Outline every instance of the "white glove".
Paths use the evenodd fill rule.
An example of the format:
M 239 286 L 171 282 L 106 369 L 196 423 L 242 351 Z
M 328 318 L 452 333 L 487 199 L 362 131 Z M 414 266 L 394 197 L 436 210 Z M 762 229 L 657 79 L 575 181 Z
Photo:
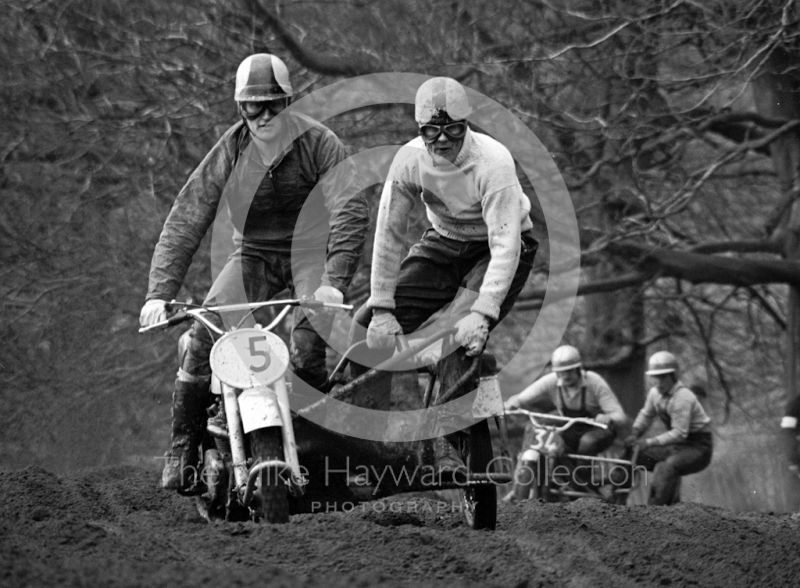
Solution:
M 168 318 L 165 306 L 168 302 L 158 299 L 151 299 L 146 301 L 140 312 L 140 325 L 143 327 L 148 327 L 166 320 Z
M 396 342 L 395 335 L 403 333 L 402 329 L 396 319 L 393 313 L 389 312 L 374 313 L 368 328 L 366 340 L 367 346 L 371 349 L 394 349 Z
M 476 312 L 471 312 L 469 315 L 459 320 L 456 324 L 457 331 L 455 335 L 456 342 L 466 348 L 466 356 L 474 356 L 481 353 L 487 341 L 489 332 L 488 322 L 485 316 Z
M 313 296 L 314 299 L 325 303 L 336 304 L 342 304 L 344 296 L 343 293 L 336 288 L 326 285 L 321 285 L 315 292 Z
M 594 419 L 597 423 L 601 424 L 608 425 L 611 423 L 611 419 L 608 414 L 603 413 L 599 413 Z

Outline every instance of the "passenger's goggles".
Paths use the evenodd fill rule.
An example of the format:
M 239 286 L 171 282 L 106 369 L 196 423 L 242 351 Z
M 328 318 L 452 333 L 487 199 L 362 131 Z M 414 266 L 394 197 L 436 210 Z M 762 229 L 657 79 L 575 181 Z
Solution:
M 419 126 L 419 133 L 425 143 L 430 143 L 436 141 L 443 132 L 450 140 L 457 141 L 461 139 L 466 135 L 467 129 L 467 124 L 464 120 L 459 122 L 454 122 L 442 125 L 430 124 L 424 124 Z
M 283 111 L 288 106 L 289 98 L 278 98 L 278 99 L 263 101 L 242 101 L 238 103 L 240 111 L 245 118 L 251 121 L 256 120 L 262 116 L 267 109 L 274 115 L 276 115 Z

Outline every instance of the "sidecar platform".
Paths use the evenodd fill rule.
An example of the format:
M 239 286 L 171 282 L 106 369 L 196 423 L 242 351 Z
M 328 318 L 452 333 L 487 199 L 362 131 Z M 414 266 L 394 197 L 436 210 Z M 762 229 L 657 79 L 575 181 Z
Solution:
M 512 477 L 511 473 L 471 472 L 465 468 L 451 472 L 437 472 L 433 466 L 432 440 L 396 443 L 387 443 L 356 438 L 334 432 L 301 417 L 293 418 L 300 461 L 307 476 L 307 483 L 301 496 L 290 497 L 290 512 L 294 514 L 347 509 L 357 504 L 401 493 L 456 489 L 509 483 Z M 461 433 L 466 440 L 469 433 Z
M 340 509 L 351 505 L 401 493 L 453 489 L 465 489 L 510 483 L 512 472 L 501 472 L 490 463 L 492 459 L 491 442 L 487 422 L 482 422 L 454 435 L 461 447 L 466 466 L 453 472 L 437 472 L 434 466 L 433 439 L 408 442 L 384 442 L 349 436 L 332 430 L 294 413 L 293 422 L 299 460 L 307 478 L 303 493 L 290 499 L 290 508 L 295 514 Z M 439 366 L 443 373 L 442 381 L 456 383 L 448 390 L 438 388 L 431 403 L 436 405 L 451 392 L 456 396 L 474 389 L 480 362 L 464 358 L 463 354 L 453 354 L 450 359 L 443 360 Z M 417 383 L 416 373 L 393 378 L 392 397 L 420 397 L 419 390 L 411 390 Z M 357 405 L 359 394 L 370 395 L 370 377 L 361 380 L 350 400 Z M 479 457 L 474 453 L 477 434 L 484 449 Z M 475 458 L 483 461 L 476 468 Z M 477 369 L 468 373 L 470 364 Z

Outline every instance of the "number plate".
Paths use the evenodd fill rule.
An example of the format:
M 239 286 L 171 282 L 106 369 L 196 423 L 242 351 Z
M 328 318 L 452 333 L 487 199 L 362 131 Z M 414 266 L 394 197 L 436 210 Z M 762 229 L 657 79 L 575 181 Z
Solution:
M 212 371 L 217 378 L 226 384 L 235 388 L 244 389 L 260 386 L 268 386 L 284 375 L 289 363 L 289 351 L 281 339 L 273 333 L 255 328 L 246 328 L 228 333 L 217 341 L 211 351 L 210 359 Z

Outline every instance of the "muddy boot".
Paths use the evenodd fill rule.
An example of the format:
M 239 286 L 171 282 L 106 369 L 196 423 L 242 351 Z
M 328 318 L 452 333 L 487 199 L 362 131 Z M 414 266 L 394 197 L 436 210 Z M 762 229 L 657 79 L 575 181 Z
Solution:
M 209 381 L 201 381 L 189 382 L 178 379 L 175 383 L 173 395 L 171 447 L 165 455 L 165 461 L 161 483 L 162 488 L 182 492 L 190 491 L 196 484 L 199 479 L 198 465 L 199 461 L 199 445 L 202 439 L 207 418 L 206 407 L 208 403 Z
M 463 470 L 465 465 L 460 456 L 456 446 L 457 437 L 454 433 L 436 439 L 434 443 L 434 467 L 437 472 L 448 471 L 453 472 L 460 469 Z

